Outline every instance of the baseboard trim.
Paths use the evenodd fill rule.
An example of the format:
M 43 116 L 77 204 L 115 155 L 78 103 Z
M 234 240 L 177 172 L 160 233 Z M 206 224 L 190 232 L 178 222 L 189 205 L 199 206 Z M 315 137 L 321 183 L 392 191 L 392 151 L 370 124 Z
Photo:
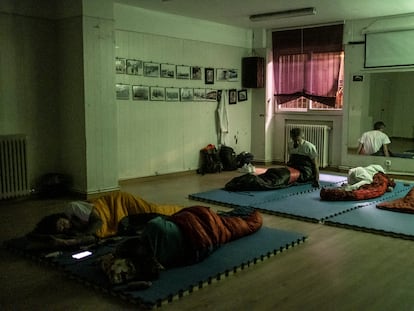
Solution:
M 120 186 L 130 183 L 142 182 L 155 180 L 160 177 L 167 178 L 171 178 L 188 175 L 191 174 L 197 174 L 197 170 L 188 170 L 186 171 L 169 173 L 165 174 L 154 175 L 125 179 L 120 179 L 119 182 Z

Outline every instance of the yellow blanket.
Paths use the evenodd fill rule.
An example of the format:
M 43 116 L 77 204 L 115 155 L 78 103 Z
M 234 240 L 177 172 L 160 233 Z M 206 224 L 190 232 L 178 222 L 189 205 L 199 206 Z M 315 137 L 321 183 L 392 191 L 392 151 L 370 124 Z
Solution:
M 122 192 L 118 192 L 101 197 L 91 201 L 94 205 L 94 211 L 98 214 L 102 221 L 102 227 L 95 233 L 98 237 L 103 238 L 116 235 L 119 222 L 125 217 L 129 215 L 144 213 L 156 213 L 166 215 L 172 215 L 185 207 L 174 205 L 165 205 L 146 202 L 146 201 L 139 197 L 134 196 L 128 193 Z

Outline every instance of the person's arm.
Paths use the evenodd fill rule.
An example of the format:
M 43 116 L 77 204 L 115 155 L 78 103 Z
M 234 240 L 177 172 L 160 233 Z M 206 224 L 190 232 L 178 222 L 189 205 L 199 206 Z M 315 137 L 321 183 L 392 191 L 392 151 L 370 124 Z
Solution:
M 357 149 L 357 154 L 362 154 L 363 146 L 362 142 L 361 144 L 360 142 Z
M 55 235 L 43 234 L 39 234 L 34 232 L 30 232 L 30 233 L 26 235 L 30 242 L 27 247 L 27 249 L 32 250 L 66 250 L 64 249 L 80 246 L 93 244 L 96 242 L 96 238 L 91 235 L 87 235 L 76 237 L 68 237 L 63 234 Z
M 312 160 L 314 175 L 314 179 L 311 186 L 319 188 L 320 187 L 319 180 L 319 162 L 317 158 L 315 158 Z
M 384 155 L 387 157 L 389 157 L 390 156 L 388 148 L 388 146 L 389 145 L 385 144 L 383 146 Z

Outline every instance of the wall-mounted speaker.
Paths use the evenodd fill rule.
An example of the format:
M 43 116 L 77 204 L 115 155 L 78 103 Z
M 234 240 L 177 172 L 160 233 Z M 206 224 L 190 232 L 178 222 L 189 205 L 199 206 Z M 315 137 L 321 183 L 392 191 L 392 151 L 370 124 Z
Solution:
M 263 88 L 265 83 L 264 78 L 264 57 L 246 57 L 242 59 L 242 87 L 249 88 Z

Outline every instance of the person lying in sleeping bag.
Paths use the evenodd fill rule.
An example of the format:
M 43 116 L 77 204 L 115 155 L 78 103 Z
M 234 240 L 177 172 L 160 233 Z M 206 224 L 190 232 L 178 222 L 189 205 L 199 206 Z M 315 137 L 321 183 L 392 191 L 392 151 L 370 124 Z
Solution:
M 157 204 L 148 202 L 141 198 L 125 192 L 115 192 L 90 201 L 79 201 L 71 202 L 67 205 L 62 213 L 58 213 L 46 216 L 38 222 L 34 230 L 26 236 L 34 243 L 31 247 L 56 249 L 90 244 L 95 242 L 100 239 L 106 238 L 117 235 L 119 224 L 121 220 L 130 215 L 143 214 L 152 214 L 171 215 L 184 208 L 182 206 Z
M 225 189 L 231 191 L 246 191 L 269 190 L 283 188 L 298 183 L 302 183 L 311 182 L 313 187 L 320 187 L 319 180 L 319 166 L 317 157 L 318 155 L 315 145 L 304 139 L 303 131 L 299 128 L 293 128 L 290 133 L 291 140 L 288 145 L 289 159 L 287 166 L 278 168 L 268 168 L 265 173 L 255 175 L 250 173 L 240 176 L 234 178 L 225 185 Z
M 262 215 L 257 211 L 248 207 L 239 207 L 227 212 L 215 212 L 208 207 L 202 206 L 190 206 L 170 216 L 158 215 L 149 220 L 139 235 L 130 238 L 120 243 L 113 253 L 105 254 L 101 259 L 101 267 L 112 284 L 119 284 L 131 281 L 150 281 L 158 278 L 161 270 L 179 266 L 191 265 L 201 261 L 208 257 L 214 251 L 224 244 L 255 232 L 262 226 Z
M 320 196 L 322 200 L 336 201 L 347 200 L 363 200 L 378 197 L 382 195 L 386 192 L 392 191 L 395 186 L 394 180 L 387 176 L 383 168 L 379 165 L 374 164 L 366 167 L 358 167 L 352 168 L 348 171 L 347 184 L 343 184 L 341 187 L 331 188 L 322 188 L 320 192 Z

